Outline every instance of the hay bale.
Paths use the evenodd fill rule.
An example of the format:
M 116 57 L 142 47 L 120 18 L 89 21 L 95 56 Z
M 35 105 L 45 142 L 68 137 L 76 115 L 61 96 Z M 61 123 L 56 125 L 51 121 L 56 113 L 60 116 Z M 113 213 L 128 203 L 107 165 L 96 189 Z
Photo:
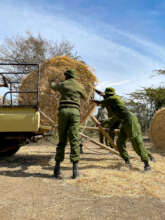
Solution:
M 151 140 L 156 148 L 160 148 L 165 150 L 165 108 L 161 108 L 163 109 L 158 110 L 155 114 L 151 122 L 150 129 L 150 136 Z
M 64 80 L 64 72 L 68 69 L 74 69 L 76 72 L 76 78 L 84 87 L 87 93 L 88 99 L 93 95 L 93 91 L 95 84 L 97 80 L 94 74 L 92 73 L 87 65 L 79 61 L 72 59 L 68 57 L 61 57 L 59 56 L 46 61 L 41 65 L 40 74 L 40 109 L 57 123 L 57 118 L 59 101 L 60 95 L 58 92 L 54 92 L 49 86 L 49 80 L 53 80 L 58 83 Z M 33 71 L 23 80 L 19 90 L 25 91 L 36 90 L 37 86 L 37 71 Z M 81 100 L 81 121 L 84 121 L 91 111 L 93 111 L 94 106 L 87 100 Z M 34 104 L 36 99 L 36 94 L 19 94 L 19 103 L 24 104 Z M 50 122 L 41 115 L 41 125 L 50 125 Z

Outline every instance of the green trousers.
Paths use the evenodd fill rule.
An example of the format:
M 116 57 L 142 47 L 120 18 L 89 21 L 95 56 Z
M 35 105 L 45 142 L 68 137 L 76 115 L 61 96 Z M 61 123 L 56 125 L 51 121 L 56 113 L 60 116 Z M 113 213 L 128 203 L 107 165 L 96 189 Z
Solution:
M 130 113 L 129 117 L 125 119 L 122 121 L 122 125 L 118 136 L 117 142 L 117 146 L 121 156 L 124 160 L 129 158 L 129 156 L 126 150 L 126 141 L 129 140 L 132 144 L 133 147 L 135 151 L 140 157 L 143 162 L 145 162 L 149 160 L 148 153 L 149 155 L 149 153 L 145 147 L 143 142 L 140 125 L 138 121 L 136 116 L 134 114 Z
M 67 139 L 69 139 L 71 149 L 70 154 L 70 158 L 71 162 L 78 162 L 80 158 L 80 140 L 79 136 L 80 116 L 80 111 L 76 108 L 66 107 L 68 108 L 62 108 L 59 110 L 58 121 L 58 122 L 59 142 L 57 146 L 55 160 L 58 161 L 62 162 L 64 160 L 65 156 L 65 148 L 67 144 Z

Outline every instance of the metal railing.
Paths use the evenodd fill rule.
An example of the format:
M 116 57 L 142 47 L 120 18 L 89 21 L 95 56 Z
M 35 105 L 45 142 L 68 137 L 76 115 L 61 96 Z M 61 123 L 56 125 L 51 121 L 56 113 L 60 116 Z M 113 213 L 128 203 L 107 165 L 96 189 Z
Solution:
M 1 107 L 6 106 L 10 107 L 21 106 L 35 107 L 35 108 L 39 109 L 40 97 L 40 65 L 35 63 L 0 63 L 0 75 L 8 75 L 9 79 L 7 79 L 7 82 L 9 86 L 9 91 L 5 92 L 2 97 L 2 104 L 0 105 Z M 37 70 L 37 79 L 36 90 L 21 90 L 19 89 L 19 85 L 21 85 L 23 78 L 23 77 L 19 79 L 15 80 L 10 79 L 17 75 L 21 75 L 26 76 L 26 75 L 35 70 Z M 33 100 L 33 102 L 36 101 L 35 104 L 22 104 L 18 102 L 18 95 L 20 94 L 36 94 L 36 100 Z M 15 68 L 16 66 L 18 70 L 17 72 L 15 69 L 12 71 L 11 71 L 11 67 Z M 13 94 L 17 94 L 17 96 L 13 101 Z M 7 96 L 10 95 L 10 99 L 7 100 Z M 5 71 L 3 71 L 3 69 L 5 66 Z M 7 70 L 6 71 L 6 66 L 9 69 Z M 25 70 L 20 71 L 21 68 Z M 9 102 L 8 103 L 8 104 L 5 103 Z M 29 68 L 29 72 L 28 70 Z

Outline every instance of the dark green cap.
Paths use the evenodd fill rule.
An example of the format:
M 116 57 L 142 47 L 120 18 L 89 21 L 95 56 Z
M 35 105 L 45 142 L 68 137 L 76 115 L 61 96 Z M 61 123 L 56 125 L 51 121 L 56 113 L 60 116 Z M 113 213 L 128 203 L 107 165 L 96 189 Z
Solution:
M 75 76 L 75 71 L 70 69 L 69 69 L 65 71 L 64 74 L 66 76 L 70 76 L 68 77 L 74 78 Z
M 115 93 L 115 89 L 111 87 L 107 87 L 105 90 L 105 95 L 114 95 Z

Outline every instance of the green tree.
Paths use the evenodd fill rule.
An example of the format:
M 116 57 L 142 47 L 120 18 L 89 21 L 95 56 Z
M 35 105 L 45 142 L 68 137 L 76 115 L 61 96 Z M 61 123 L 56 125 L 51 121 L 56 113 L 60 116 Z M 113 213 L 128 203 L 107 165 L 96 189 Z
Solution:
M 130 110 L 136 114 L 141 125 L 143 131 L 147 131 L 149 127 L 150 123 L 151 120 L 155 112 L 159 109 L 165 106 L 165 88 L 163 87 L 153 88 L 149 87 L 151 88 L 143 88 L 142 90 L 136 91 L 130 94 L 129 93 L 129 98 L 125 101 Z

